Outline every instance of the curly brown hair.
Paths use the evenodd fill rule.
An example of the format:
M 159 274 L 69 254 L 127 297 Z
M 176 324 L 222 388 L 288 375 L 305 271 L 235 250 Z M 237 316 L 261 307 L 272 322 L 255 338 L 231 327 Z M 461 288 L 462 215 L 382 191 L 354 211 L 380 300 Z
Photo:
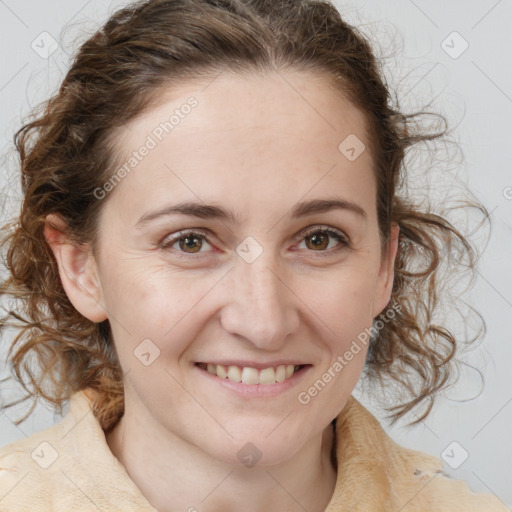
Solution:
M 354 27 L 343 21 L 336 7 L 327 1 L 311 0 L 147 0 L 134 3 L 114 13 L 106 23 L 80 47 L 59 90 L 16 132 L 14 140 L 20 161 L 23 201 L 19 217 L 4 227 L 5 264 L 10 274 L 0 287 L 0 294 L 14 298 L 17 306 L 1 322 L 18 330 L 8 352 L 12 372 L 34 404 L 19 424 L 30 414 L 38 397 L 49 401 L 59 412 L 72 393 L 90 387 L 101 397 L 95 404 L 95 413 L 104 429 L 112 428 L 124 412 L 123 376 L 111 338 L 108 320 L 96 324 L 76 312 L 63 289 L 55 259 L 42 231 L 47 214 L 58 214 L 67 222 L 70 241 L 93 244 L 97 237 L 97 218 L 103 202 L 94 192 L 112 176 L 117 166 L 112 132 L 154 105 L 162 88 L 200 77 L 212 77 L 228 68 L 237 72 L 293 70 L 311 70 L 329 78 L 333 89 L 347 96 L 365 115 L 377 187 L 377 209 L 382 248 L 388 243 L 392 222 L 400 225 L 400 245 L 395 264 L 395 280 L 390 302 L 397 304 L 396 314 L 371 340 L 364 373 L 372 379 L 398 383 L 409 394 L 406 400 L 390 408 L 394 420 L 422 403 L 427 404 L 417 422 L 429 414 L 436 394 L 448 384 L 458 343 L 450 330 L 436 323 L 443 261 L 448 261 L 451 275 L 459 269 L 475 271 L 476 255 L 473 245 L 446 217 L 417 206 L 405 192 L 408 175 L 405 156 L 409 147 L 446 137 L 449 131 L 442 115 L 442 129 L 422 130 L 420 121 L 425 111 L 404 114 L 390 93 L 379 62 L 366 38 Z M 479 202 L 465 203 L 489 218 L 487 211 Z

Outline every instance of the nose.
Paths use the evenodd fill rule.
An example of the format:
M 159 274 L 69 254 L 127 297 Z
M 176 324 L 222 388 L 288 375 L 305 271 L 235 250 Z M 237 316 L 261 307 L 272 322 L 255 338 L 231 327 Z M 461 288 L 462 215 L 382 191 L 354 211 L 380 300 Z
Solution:
M 277 271 L 270 258 L 265 257 L 265 252 L 255 261 L 250 264 L 239 258 L 230 274 L 229 278 L 225 284 L 228 288 L 228 299 L 220 314 L 222 327 L 229 333 L 244 338 L 256 347 L 268 351 L 278 351 L 284 344 L 288 336 L 296 332 L 299 324 L 299 315 L 297 309 L 297 298 L 294 294 L 290 274 Z

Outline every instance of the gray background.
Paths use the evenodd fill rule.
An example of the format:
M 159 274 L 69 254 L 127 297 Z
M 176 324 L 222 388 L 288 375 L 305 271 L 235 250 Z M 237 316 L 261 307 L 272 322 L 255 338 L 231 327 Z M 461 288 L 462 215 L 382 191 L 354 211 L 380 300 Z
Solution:
M 512 456 L 512 388 L 511 384 L 512 344 L 509 324 L 512 317 L 512 266 L 509 259 L 512 246 L 512 129 L 512 37 L 511 33 L 512 3 L 508 0 L 429 0 L 361 0 L 357 2 L 336 2 L 348 21 L 360 25 L 362 30 L 376 41 L 382 55 L 389 56 L 387 66 L 390 82 L 395 81 L 403 105 L 413 106 L 435 96 L 435 110 L 442 111 L 458 127 L 456 135 L 465 160 L 450 170 L 452 179 L 465 182 L 491 213 L 493 224 L 491 236 L 481 263 L 475 287 L 465 298 L 484 315 L 488 330 L 483 342 L 469 351 L 464 360 L 485 372 L 485 384 L 482 391 L 478 375 L 469 369 L 438 404 L 428 419 L 409 429 L 402 421 L 387 430 L 398 443 L 444 458 L 447 474 L 467 480 L 474 491 L 494 492 L 504 502 L 512 506 L 511 466 Z M 0 1 L 0 70 L 0 151 L 4 157 L 0 179 L 2 190 L 2 221 L 16 210 L 18 198 L 13 170 L 12 135 L 30 109 L 52 93 L 65 73 L 72 50 L 105 20 L 108 13 L 125 2 L 103 2 L 99 0 Z M 14 426 L 15 411 L 0 413 L 0 446 L 47 427 L 59 419 L 43 407 L 38 407 L 35 414 L 19 427 Z M 384 413 L 359 385 L 355 395 L 384 421 Z M 0 352 L 5 354 L 8 339 L 3 338 Z

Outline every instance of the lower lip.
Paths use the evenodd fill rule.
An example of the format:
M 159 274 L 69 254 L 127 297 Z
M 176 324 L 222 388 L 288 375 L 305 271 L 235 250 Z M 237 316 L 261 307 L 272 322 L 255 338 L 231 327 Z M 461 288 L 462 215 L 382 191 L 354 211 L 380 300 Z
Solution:
M 212 374 L 196 365 L 194 367 L 200 374 L 206 378 L 212 383 L 216 384 L 242 397 L 251 398 L 268 398 L 275 397 L 291 389 L 299 383 L 309 371 L 313 367 L 310 365 L 306 365 L 296 372 L 289 378 L 281 382 L 277 382 L 273 384 L 266 385 L 260 384 L 251 384 L 237 383 L 232 381 L 227 378 L 222 379 L 217 376 Z

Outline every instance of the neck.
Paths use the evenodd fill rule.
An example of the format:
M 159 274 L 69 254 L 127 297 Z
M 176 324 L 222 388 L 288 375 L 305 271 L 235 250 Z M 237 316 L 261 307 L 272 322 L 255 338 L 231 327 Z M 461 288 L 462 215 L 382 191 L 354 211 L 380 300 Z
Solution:
M 106 433 L 106 440 L 111 450 L 124 466 L 128 474 L 151 505 L 160 512 L 196 511 L 209 512 L 223 511 L 227 512 L 243 510 L 247 512 L 284 512 L 302 510 L 313 512 L 323 512 L 332 498 L 336 482 L 336 470 L 333 465 L 331 453 L 334 439 L 333 426 L 329 425 L 318 436 L 312 439 L 287 460 L 279 464 L 264 467 L 254 466 L 250 468 L 244 466 L 227 464 L 212 457 L 197 447 L 188 443 L 159 425 L 152 424 L 151 418 L 142 418 L 138 409 L 136 414 L 129 410 L 113 429 Z

